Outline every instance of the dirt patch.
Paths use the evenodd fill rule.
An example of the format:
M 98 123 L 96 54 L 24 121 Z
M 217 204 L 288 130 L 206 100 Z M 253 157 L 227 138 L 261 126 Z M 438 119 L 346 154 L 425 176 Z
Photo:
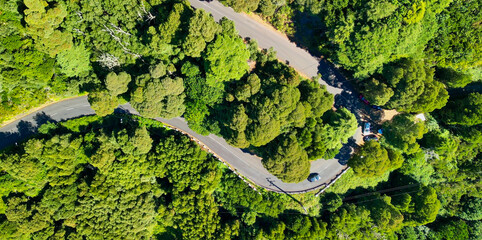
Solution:
M 271 30 L 279 35 L 284 37 L 285 38 L 289 40 L 288 36 L 284 33 L 280 31 L 275 28 L 268 22 L 267 22 L 260 17 L 259 15 L 252 13 L 242 13 L 247 16 L 253 20 L 267 27 Z
M 394 116 L 400 114 L 395 110 L 384 110 L 383 112 L 383 116 L 382 120 L 381 118 L 382 122 L 391 120 Z

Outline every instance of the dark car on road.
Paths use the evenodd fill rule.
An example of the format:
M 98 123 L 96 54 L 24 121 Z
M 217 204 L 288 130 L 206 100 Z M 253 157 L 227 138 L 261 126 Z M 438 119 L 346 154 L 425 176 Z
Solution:
M 378 141 L 378 137 L 375 135 L 368 135 L 362 138 L 364 139 L 362 140 L 366 141 L 370 141 L 375 140 L 373 141 Z
M 317 181 L 321 178 L 319 174 L 317 173 L 311 173 L 308 178 L 308 181 L 313 182 Z

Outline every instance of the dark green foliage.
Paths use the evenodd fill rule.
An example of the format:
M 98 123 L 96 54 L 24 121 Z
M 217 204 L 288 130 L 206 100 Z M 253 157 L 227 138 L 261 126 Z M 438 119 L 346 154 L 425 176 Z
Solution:
M 268 171 L 277 177 L 284 182 L 299 182 L 304 180 L 308 177 L 310 168 L 310 163 L 308 160 L 308 155 L 298 143 L 294 135 L 284 137 L 280 137 L 279 141 L 276 145 L 272 147 L 273 149 L 268 158 L 263 159 L 263 164 Z
M 481 51 L 482 41 L 480 37 L 482 30 L 480 26 L 481 12 L 481 5 L 480 1 L 472 0 L 467 1 L 459 0 L 454 0 L 445 11 L 441 11 L 439 17 L 440 27 L 437 32 L 435 37 L 431 40 L 427 48 L 427 51 L 432 61 L 443 67 L 451 67 L 455 69 L 467 69 L 480 67 Z
M 447 87 L 452 88 L 462 88 L 469 84 L 472 80 L 470 75 L 465 73 L 459 72 L 451 68 L 439 68 L 441 69 L 436 69 L 435 76 L 439 81 L 447 85 Z
M 458 215 L 461 218 L 466 220 L 477 221 L 482 219 L 482 198 L 478 197 L 473 197 L 469 198 L 465 198 L 463 202 L 462 203 L 461 210 Z
M 416 153 L 420 147 L 416 140 L 422 138 L 426 131 L 424 125 L 424 123 L 412 116 L 407 114 L 400 114 L 396 116 L 390 121 L 386 122 L 383 126 L 384 130 L 384 135 L 387 144 L 407 154 Z
M 444 221 L 443 220 L 435 226 L 435 236 L 439 239 L 445 239 L 462 240 L 469 239 L 469 228 L 466 223 L 466 222 L 462 220 L 448 219 Z
M 391 98 L 394 94 L 394 90 L 386 84 L 377 80 L 373 78 L 370 79 L 363 84 L 364 90 L 363 92 L 367 100 L 368 100 L 373 104 L 381 106 L 385 105 Z
M 482 94 L 478 93 L 472 93 L 460 99 L 455 99 L 450 101 L 447 106 L 440 110 L 439 113 L 443 122 L 447 124 L 454 125 L 472 126 L 477 125 L 482 123 Z
M 353 168 L 354 172 L 361 177 L 378 177 L 383 175 L 387 171 L 401 166 L 403 159 L 400 161 L 400 156 L 392 150 L 390 155 L 388 150 L 383 147 L 376 141 L 368 141 L 354 154 L 350 160 L 348 165 Z
M 415 61 L 412 59 L 403 59 L 384 66 L 382 75 L 378 77 L 384 81 L 372 79 L 364 84 L 364 92 L 369 100 L 378 105 L 384 105 L 389 108 L 404 112 L 430 112 L 436 109 L 442 108 L 446 103 L 448 98 L 448 94 L 443 84 L 434 80 L 434 75 L 433 70 L 425 67 L 422 61 Z
M 217 207 L 211 195 L 205 194 L 212 191 L 220 177 L 215 161 L 186 138 L 158 127 L 155 122 L 150 122 L 140 118 L 135 121 L 128 116 L 122 116 L 124 125 L 119 125 L 119 116 L 95 120 L 82 127 L 82 132 L 72 132 L 59 126 L 52 128 L 49 133 L 30 140 L 15 149 L 2 153 L 0 160 L 0 166 L 5 171 L 2 175 L 2 185 L 21 181 L 23 185 L 30 185 L 38 190 L 34 192 L 27 188 L 17 188 L 16 196 L 2 191 L 2 197 L 6 198 L 5 219 L 0 220 L 1 229 L 10 228 L 0 233 L 1 239 L 16 238 L 35 238 L 41 236 L 63 235 L 70 238 L 123 238 L 148 239 L 155 233 L 161 233 L 167 219 L 171 219 L 171 226 L 179 227 L 184 237 L 212 239 L 218 227 Z M 18 152 L 22 155 L 23 171 L 19 172 L 9 166 L 17 160 Z M 174 215 L 172 211 L 162 212 L 163 208 L 169 209 L 175 206 L 178 214 Z M 24 170 L 36 165 L 35 172 Z M 140 120 L 149 127 L 137 126 Z M 152 131 L 156 132 L 155 138 L 151 137 Z M 76 121 L 76 125 L 82 125 L 81 121 Z M 165 180 L 157 183 L 156 178 Z

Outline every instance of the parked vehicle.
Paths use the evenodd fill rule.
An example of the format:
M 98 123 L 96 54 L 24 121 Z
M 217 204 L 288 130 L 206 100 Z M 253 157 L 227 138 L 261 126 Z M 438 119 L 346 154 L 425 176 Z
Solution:
M 362 94 L 359 94 L 359 98 L 364 104 L 369 105 L 370 105 L 370 103 L 367 99 L 366 100 Z
M 363 135 L 368 135 L 370 134 L 370 130 L 371 124 L 368 122 L 367 121 L 364 125 Z
M 379 140 L 377 136 L 375 135 L 366 135 L 368 136 L 364 136 L 363 139 L 365 141 L 373 141 L 371 140 L 377 141 Z
M 317 173 L 311 173 L 308 178 L 308 179 L 309 182 L 313 182 L 317 181 L 321 178 L 319 174 Z
M 376 105 L 372 105 L 371 107 L 376 110 L 382 110 L 382 108 L 381 107 Z

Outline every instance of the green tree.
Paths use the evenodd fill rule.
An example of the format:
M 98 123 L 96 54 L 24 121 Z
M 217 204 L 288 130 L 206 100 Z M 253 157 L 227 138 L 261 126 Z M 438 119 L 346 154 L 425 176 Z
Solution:
M 478 93 L 471 93 L 461 99 L 451 100 L 448 105 L 439 111 L 442 121 L 448 124 L 453 125 L 473 126 L 482 123 L 482 94 Z
M 116 96 L 121 94 L 127 92 L 128 88 L 128 84 L 129 84 L 131 80 L 131 76 L 127 73 L 125 72 L 121 72 L 117 75 L 115 72 L 111 72 L 106 76 L 105 83 L 106 87 L 109 91 L 111 95 Z
M 373 78 L 370 79 L 370 80 L 363 84 L 365 90 L 363 92 L 367 100 L 376 105 L 382 106 L 386 104 L 394 94 L 394 93 L 393 89 L 387 86 L 386 84 L 379 81 Z
M 354 172 L 358 175 L 362 177 L 377 177 L 382 175 L 389 170 L 390 166 L 390 161 L 387 150 L 381 146 L 377 141 L 368 141 L 356 152 L 349 161 L 349 166 L 352 167 Z
M 232 35 L 225 33 L 217 34 L 216 40 L 209 44 L 203 57 L 207 83 L 211 86 L 219 86 L 222 82 L 231 80 L 233 79 L 238 80 L 248 71 L 249 67 L 247 62 L 249 58 L 249 53 L 242 39 L 236 35 Z
M 418 151 L 420 147 L 416 140 L 422 138 L 426 131 L 424 123 L 418 120 L 413 116 L 406 114 L 399 114 L 394 117 L 391 121 L 384 123 L 383 127 L 384 131 L 384 137 L 387 143 L 393 147 L 407 154 L 414 153 Z
M 280 141 L 273 146 L 273 153 L 269 154 L 268 158 L 263 159 L 263 164 L 268 171 L 277 177 L 284 182 L 300 182 L 304 180 L 308 177 L 310 169 L 310 163 L 308 159 L 307 153 L 300 147 L 294 135 L 290 136 L 282 137 L 277 141 Z
M 185 96 L 184 91 L 183 79 L 178 77 L 173 79 L 169 77 L 165 77 L 161 79 L 151 79 L 150 76 L 142 76 L 138 78 L 138 86 L 135 91 L 131 95 L 131 104 L 141 115 L 152 118 L 158 117 L 171 118 L 180 116 L 185 112 L 184 100 Z
M 93 92 L 89 93 L 88 97 L 89 103 L 90 103 L 92 108 L 96 113 L 97 115 L 101 116 L 105 116 L 113 113 L 115 108 L 117 107 L 119 103 L 117 97 L 111 95 L 109 92 L 105 91 L 96 91 L 98 92 Z
M 435 235 L 440 239 L 446 239 L 461 240 L 470 239 L 469 236 L 469 228 L 465 221 L 461 220 L 452 219 L 448 219 L 444 221 L 442 221 L 436 225 Z
M 194 15 L 189 21 L 189 32 L 182 46 L 186 55 L 193 57 L 200 57 L 202 52 L 206 46 L 206 42 L 211 42 L 214 38 L 217 33 L 220 32 L 221 28 L 214 20 L 212 16 L 204 11 L 203 9 L 197 9 L 194 14 Z
M 471 221 L 477 221 L 482 219 L 482 210 L 481 212 L 482 206 L 482 198 L 478 197 L 468 197 L 464 199 L 463 199 L 460 210 L 457 214 L 460 218 Z
M 27 28 L 27 32 L 34 38 L 36 46 L 38 50 L 48 54 L 52 58 L 62 51 L 70 49 L 72 46 L 72 38 L 71 34 L 57 30 L 57 29 L 67 15 L 67 11 L 66 6 L 62 3 L 55 3 L 56 6 L 47 10 L 45 9 L 48 5 L 47 1 L 39 0 L 25 0 L 24 3 L 27 8 L 25 11 L 25 21 L 28 25 Z
M 434 221 L 440 208 L 441 204 L 437 197 L 437 193 L 433 188 L 429 187 L 420 187 L 417 193 L 411 194 L 412 200 L 411 206 L 407 212 L 402 212 L 406 220 L 404 220 L 404 224 L 410 226 L 418 226 L 426 224 Z
M 60 52 L 56 57 L 57 61 L 61 68 L 61 72 L 67 76 L 70 77 L 82 76 L 90 70 L 90 53 L 83 44 L 79 44 L 81 45 L 76 45 L 69 49 L 65 51 Z
M 224 0 L 220 2 L 228 6 L 233 8 L 236 12 L 251 12 L 255 11 L 258 7 L 260 0 Z
M 450 88 L 462 88 L 464 87 L 472 81 L 471 76 L 469 74 L 457 71 L 451 68 L 437 68 L 435 74 L 435 75 L 438 80 L 446 85 Z
M 392 87 L 394 94 L 385 106 L 399 110 L 397 111 L 412 112 L 430 112 L 436 109 L 442 108 L 446 103 L 448 99 L 448 94 L 443 85 L 439 82 L 433 80 L 433 71 L 425 67 L 422 61 L 415 61 L 411 59 L 403 59 L 399 61 L 383 67 L 383 75 L 390 87 Z

